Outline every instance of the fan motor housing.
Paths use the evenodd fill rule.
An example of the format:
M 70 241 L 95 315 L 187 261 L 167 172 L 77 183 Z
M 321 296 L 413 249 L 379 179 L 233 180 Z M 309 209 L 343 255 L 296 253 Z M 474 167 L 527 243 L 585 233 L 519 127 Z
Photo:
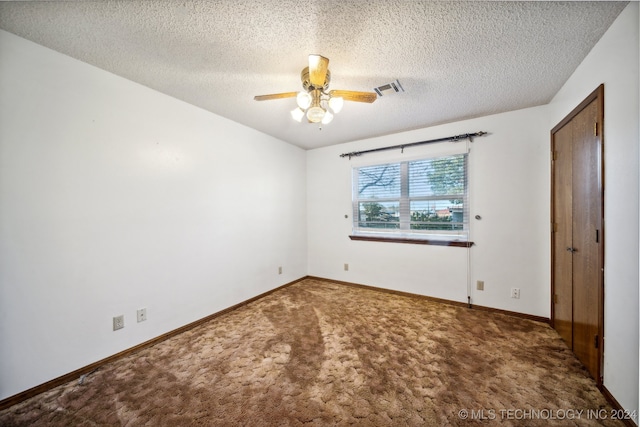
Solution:
M 323 91 L 327 90 L 330 82 L 331 74 L 329 70 L 327 69 L 325 80 L 321 87 L 317 87 L 311 84 L 309 77 L 309 67 L 306 67 L 302 70 L 301 75 L 302 85 L 304 89 L 308 92 L 312 90 L 316 90 L 318 89 Z

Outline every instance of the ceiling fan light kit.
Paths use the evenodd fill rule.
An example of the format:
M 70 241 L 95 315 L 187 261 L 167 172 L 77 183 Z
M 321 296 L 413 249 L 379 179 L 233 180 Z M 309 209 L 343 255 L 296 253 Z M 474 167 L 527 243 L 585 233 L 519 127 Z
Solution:
M 304 90 L 299 92 L 290 92 L 255 96 L 254 99 L 258 101 L 295 97 L 298 108 L 291 111 L 292 118 L 300 123 L 305 115 L 309 123 L 316 123 L 327 124 L 331 122 L 336 114 L 342 110 L 345 100 L 350 101 L 371 103 L 376 100 L 377 94 L 373 92 L 362 92 L 343 90 L 328 90 L 331 74 L 328 68 L 329 59 L 319 55 L 309 55 L 309 66 L 304 68 L 301 73 L 302 86 Z
M 321 122 L 322 124 L 326 124 L 330 123 L 333 119 L 334 115 L 331 112 L 327 111 L 326 111 L 323 117 Z
M 329 106 L 334 113 L 338 113 L 342 110 L 344 103 L 344 99 L 341 97 L 334 97 L 329 99 Z
M 312 123 L 316 123 L 321 122 L 324 117 L 325 113 L 324 109 L 318 105 L 314 106 L 313 106 L 308 109 L 306 115 L 308 120 Z
M 297 108 L 291 111 L 291 115 L 294 120 L 298 122 L 301 122 L 303 117 L 305 116 L 305 111 L 299 108 Z
M 294 120 L 301 122 L 305 114 L 309 123 L 318 123 L 327 124 L 332 121 L 334 114 L 338 113 L 342 107 L 343 103 L 343 99 L 339 97 L 331 97 L 323 93 L 318 88 L 309 92 L 300 91 L 296 98 L 297 104 L 299 108 L 294 109 L 291 113 Z
M 308 92 L 304 92 L 302 91 L 298 93 L 297 98 L 297 104 L 301 110 L 306 110 L 311 105 L 312 99 L 311 94 L 310 96 Z

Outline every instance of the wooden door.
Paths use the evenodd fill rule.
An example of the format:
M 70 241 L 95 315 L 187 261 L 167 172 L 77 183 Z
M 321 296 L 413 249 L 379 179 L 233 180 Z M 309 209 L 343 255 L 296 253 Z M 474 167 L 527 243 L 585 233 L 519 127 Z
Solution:
M 572 186 L 572 161 L 573 135 L 572 126 L 564 126 L 555 135 L 553 151 L 554 160 L 553 164 L 554 180 L 553 184 L 554 198 L 552 218 L 554 231 L 553 236 L 553 273 L 552 282 L 554 286 L 554 308 L 552 317 L 554 327 L 570 348 L 573 348 L 573 258 L 572 253 L 566 249 L 573 246 L 572 231 L 573 213 Z
M 600 386 L 601 384 L 603 313 L 603 205 L 602 158 L 603 85 L 588 97 L 552 131 L 553 170 L 552 187 L 552 324 Z

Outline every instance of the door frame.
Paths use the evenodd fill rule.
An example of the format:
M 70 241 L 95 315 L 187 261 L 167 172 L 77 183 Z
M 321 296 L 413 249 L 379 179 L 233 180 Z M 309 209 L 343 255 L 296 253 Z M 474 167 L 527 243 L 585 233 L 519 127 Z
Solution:
M 598 276 L 598 350 L 597 354 L 598 360 L 598 374 L 596 380 L 598 388 L 602 390 L 603 384 L 604 342 L 604 248 L 605 244 L 604 197 L 605 193 L 604 178 L 604 84 L 601 84 L 551 130 L 550 135 L 551 165 L 551 202 L 550 206 L 551 238 L 551 288 L 550 303 L 551 307 L 550 318 L 550 325 L 555 328 L 554 322 L 555 312 L 555 289 L 554 276 L 555 242 L 554 223 L 555 167 L 553 163 L 555 134 L 568 123 L 588 105 L 597 100 L 597 135 L 598 171 L 598 188 L 600 216 L 600 227 L 598 261 L 598 268 L 600 272 Z

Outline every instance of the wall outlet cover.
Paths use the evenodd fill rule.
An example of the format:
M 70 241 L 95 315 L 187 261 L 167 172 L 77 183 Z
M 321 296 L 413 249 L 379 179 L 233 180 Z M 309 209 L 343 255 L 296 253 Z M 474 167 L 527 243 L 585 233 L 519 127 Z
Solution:
M 120 315 L 120 316 L 113 317 L 113 330 L 115 331 L 124 328 L 124 315 Z

